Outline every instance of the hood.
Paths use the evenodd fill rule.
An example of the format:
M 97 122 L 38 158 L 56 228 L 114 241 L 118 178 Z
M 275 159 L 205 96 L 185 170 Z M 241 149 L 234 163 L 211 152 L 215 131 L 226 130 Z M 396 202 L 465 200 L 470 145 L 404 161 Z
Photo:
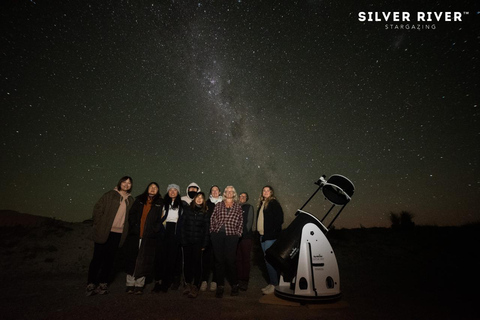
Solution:
M 199 185 L 194 182 L 192 182 L 187 186 L 186 191 L 187 196 L 188 194 L 188 190 L 190 187 L 194 187 L 198 188 L 197 192 L 200 192 L 201 190 L 199 186 Z

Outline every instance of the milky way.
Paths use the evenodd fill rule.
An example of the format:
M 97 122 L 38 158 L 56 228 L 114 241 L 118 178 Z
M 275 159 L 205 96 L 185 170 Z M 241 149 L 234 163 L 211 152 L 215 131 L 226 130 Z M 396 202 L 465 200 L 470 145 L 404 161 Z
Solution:
M 287 223 L 317 187 L 313 183 L 322 175 L 343 174 L 353 181 L 357 189 L 350 203 L 337 221 L 336 227 L 390 226 L 389 212 L 410 211 L 417 224 L 460 225 L 479 221 L 480 178 L 478 169 L 480 152 L 479 99 L 479 51 L 480 11 L 467 2 L 452 1 L 427 7 L 412 1 L 339 3 L 324 1 L 237 1 L 206 2 L 158 1 L 18 1 L 2 3 L 1 67 L 1 176 L 0 208 L 75 221 L 89 219 L 95 201 L 125 174 L 134 178 L 134 196 L 142 192 L 149 181 L 158 181 L 163 193 L 170 182 L 179 184 L 183 191 L 192 180 L 208 192 L 210 185 L 231 186 L 249 193 L 254 204 L 263 185 L 272 184 L 285 211 Z M 359 22 L 358 12 L 408 11 L 413 19 L 418 11 L 461 12 L 462 22 L 425 22 L 419 31 L 402 22 Z M 319 196 L 307 209 L 322 217 L 328 204 Z

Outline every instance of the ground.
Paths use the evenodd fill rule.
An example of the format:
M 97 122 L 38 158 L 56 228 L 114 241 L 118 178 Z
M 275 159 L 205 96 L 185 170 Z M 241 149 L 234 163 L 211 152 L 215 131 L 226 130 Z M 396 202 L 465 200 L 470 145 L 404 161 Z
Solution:
M 84 293 L 88 265 L 92 253 L 91 226 L 87 223 L 67 223 L 51 219 L 35 218 L 22 219 L 14 212 L 0 211 L 0 232 L 2 260 L 0 264 L 2 289 L 0 295 L 2 319 L 198 319 L 222 318 L 237 319 L 439 319 L 478 319 L 480 314 L 475 308 L 480 296 L 478 292 L 480 263 L 480 253 L 476 247 L 480 241 L 479 225 L 459 227 L 417 227 L 412 230 L 395 230 L 381 228 L 331 230 L 328 236 L 337 257 L 340 273 L 342 296 L 338 302 L 328 304 L 288 306 L 273 297 L 264 298 L 260 290 L 265 284 L 260 250 L 258 244 L 252 257 L 252 271 L 249 289 L 236 297 L 230 297 L 228 287 L 224 299 L 217 299 L 212 292 L 201 293 L 197 299 L 189 299 L 182 295 L 181 290 L 158 294 L 149 294 L 152 284 L 148 284 L 145 295 L 135 296 L 125 294 L 125 275 L 121 269 L 121 255 L 111 286 L 109 295 L 86 297 Z

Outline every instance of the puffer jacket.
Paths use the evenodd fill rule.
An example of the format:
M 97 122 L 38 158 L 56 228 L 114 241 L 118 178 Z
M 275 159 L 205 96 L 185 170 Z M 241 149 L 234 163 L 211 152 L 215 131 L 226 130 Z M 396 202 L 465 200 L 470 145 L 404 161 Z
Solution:
M 208 245 L 209 237 L 209 216 L 207 212 L 200 211 L 200 208 L 191 209 L 191 206 L 186 206 L 183 216 L 183 220 L 181 236 L 181 242 L 182 246 L 197 244 L 201 244 L 204 249 Z

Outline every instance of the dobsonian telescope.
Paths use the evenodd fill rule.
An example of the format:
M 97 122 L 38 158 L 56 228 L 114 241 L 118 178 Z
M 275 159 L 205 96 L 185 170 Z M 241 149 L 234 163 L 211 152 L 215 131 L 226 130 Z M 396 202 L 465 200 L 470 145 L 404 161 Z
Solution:
M 315 184 L 319 187 L 296 213 L 293 221 L 279 236 L 272 246 L 265 252 L 267 261 L 281 273 L 279 285 L 275 289 L 275 296 L 285 299 L 305 303 L 335 301 L 341 297 L 339 273 L 337 261 L 333 250 L 326 236 L 328 231 L 345 207 L 349 203 L 354 192 L 354 184 L 344 176 L 336 174 L 325 180 L 326 176 L 321 176 Z M 308 203 L 320 190 L 328 201 L 333 204 L 321 220 L 309 213 L 302 210 Z M 326 228 L 323 223 L 336 206 L 341 206 L 337 213 Z

